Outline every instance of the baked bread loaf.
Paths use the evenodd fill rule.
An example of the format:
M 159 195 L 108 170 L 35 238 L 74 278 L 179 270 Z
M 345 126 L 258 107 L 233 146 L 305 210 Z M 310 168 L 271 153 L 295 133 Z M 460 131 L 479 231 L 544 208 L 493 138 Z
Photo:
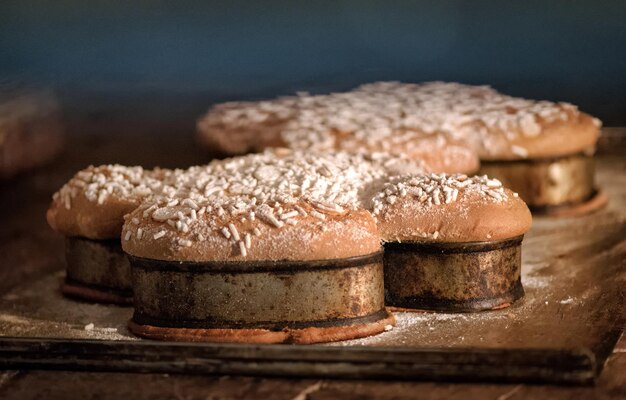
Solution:
M 169 179 L 173 182 L 181 171 L 153 170 L 149 171 L 139 167 L 128 167 L 117 165 L 104 165 L 96 167 L 91 166 L 79 172 L 55 193 L 47 214 L 48 223 L 56 231 L 66 236 L 66 277 L 61 289 L 68 296 L 104 303 L 131 304 L 132 296 L 130 265 L 120 246 L 120 235 L 125 215 L 139 206 L 144 199 L 157 193 L 171 193 L 175 190 L 165 182 Z
M 349 251 L 364 252 L 359 246 L 344 249 L 338 242 L 312 243 L 313 233 L 306 233 L 306 229 L 323 230 L 330 229 L 336 223 L 348 224 L 365 217 L 372 197 L 389 176 L 401 173 L 422 173 L 422 165 L 411 160 L 391 157 L 381 152 L 369 155 L 342 153 L 320 154 L 279 149 L 214 162 L 206 166 L 192 167 L 179 176 L 175 190 L 168 196 L 156 196 L 143 202 L 139 208 L 128 216 L 122 236 L 124 250 L 133 255 L 165 260 L 208 261 L 207 257 L 218 259 L 245 259 L 250 255 L 253 259 L 278 260 L 284 259 L 303 260 L 350 257 Z M 285 241 L 289 236 L 298 246 L 280 245 L 272 240 Z M 300 219 L 305 222 L 305 232 L 298 228 Z M 327 236 L 319 231 L 316 235 L 320 240 Z M 260 247 L 247 245 L 258 241 Z M 351 233 L 357 239 L 360 234 L 356 231 Z M 344 215 L 350 215 L 347 221 L 342 220 Z M 205 214 L 214 216 L 206 220 Z M 271 240 L 268 232 L 274 232 Z M 310 241 L 307 246 L 302 241 Z
M 313 96 L 304 94 L 294 97 L 280 98 L 274 101 L 230 103 L 213 107 L 198 123 L 199 139 L 208 146 L 227 153 L 234 152 L 259 151 L 267 147 L 284 146 L 292 149 L 325 152 L 341 150 L 360 153 L 383 152 L 424 161 L 428 169 L 437 172 L 476 172 L 479 166 L 478 158 L 474 151 L 455 139 L 441 134 L 438 130 L 423 126 L 416 128 L 413 121 L 420 109 L 387 91 L 378 93 L 357 90 L 352 92 Z
M 197 125 L 200 140 L 206 147 L 228 155 L 241 155 L 253 152 L 260 152 L 267 148 L 284 147 L 285 143 L 281 137 L 281 132 L 285 125 L 297 112 L 297 97 L 282 97 L 271 101 L 247 102 L 229 102 L 215 105 L 205 116 L 198 120 Z
M 469 153 L 468 146 L 474 148 L 482 160 L 505 160 L 562 156 L 592 150 L 599 136 L 600 121 L 580 111 L 573 104 L 531 100 L 504 95 L 487 86 L 475 86 L 456 83 L 432 82 L 417 84 L 394 82 L 379 82 L 360 86 L 349 92 L 313 96 L 306 94 L 259 102 L 233 102 L 215 106 L 198 122 L 199 138 L 208 145 L 228 153 L 243 153 L 281 145 L 297 149 L 381 151 L 411 155 L 416 152 L 431 165 L 434 172 L 471 172 L 476 170 L 477 163 Z
M 401 98 L 403 102 L 413 103 L 419 112 L 414 114 L 414 126 L 418 129 L 432 129 L 473 147 L 477 150 L 481 160 L 508 160 L 532 158 L 554 157 L 573 154 L 593 149 L 599 136 L 600 121 L 578 110 L 576 106 L 569 103 L 531 100 L 504 95 L 487 86 L 475 86 L 456 83 L 432 82 L 421 84 L 409 84 L 397 82 L 382 82 L 360 86 L 355 90 L 378 95 L 382 93 Z
M 390 304 L 401 307 L 457 311 L 472 311 L 502 307 L 524 295 L 519 276 L 521 238 L 530 226 L 530 213 L 522 200 L 497 180 L 482 177 L 426 173 L 423 164 L 404 156 L 394 157 L 382 152 L 358 153 L 343 152 L 323 153 L 275 149 L 181 170 L 144 170 L 138 167 L 102 166 L 79 172 L 55 197 L 48 216 L 51 225 L 68 236 L 91 237 L 92 242 L 80 244 L 77 238 L 70 246 L 95 247 L 99 253 L 108 234 L 117 237 L 133 266 L 133 287 L 136 309 L 129 328 L 140 336 L 168 340 L 314 343 L 360 337 L 380 332 L 394 320 L 384 311 L 381 242 L 385 242 L 385 277 Z M 119 220 L 125 220 L 120 235 Z
M 557 215 L 588 212 L 604 205 L 607 199 L 595 188 L 592 156 L 600 131 L 601 121 L 580 111 L 573 104 L 530 100 L 502 94 L 487 86 L 474 86 L 455 83 L 433 82 L 414 84 L 395 82 L 379 82 L 360 86 L 348 92 L 313 96 L 306 94 L 269 101 L 232 103 L 215 106 L 197 123 L 201 140 L 208 146 L 228 152 L 258 151 L 266 147 L 283 146 L 295 149 L 311 149 L 323 152 L 340 150 L 361 152 L 382 151 L 423 160 L 431 172 L 451 172 L 476 173 L 478 166 L 478 156 L 483 161 L 482 172 L 499 179 L 519 194 L 535 212 Z
M 53 228 L 66 236 L 67 275 L 61 290 L 67 295 L 100 302 L 127 303 L 131 297 L 130 267 L 120 245 L 120 237 L 124 216 L 134 210 L 142 203 L 162 209 L 173 207 L 195 216 L 186 207 L 201 199 L 227 198 L 231 195 L 244 195 L 245 189 L 253 181 L 266 186 L 277 185 L 273 192 L 282 191 L 281 200 L 287 192 L 293 198 L 305 193 L 312 198 L 332 188 L 335 197 L 355 208 L 361 198 L 367 198 L 370 187 L 390 174 L 423 172 L 423 165 L 410 160 L 374 153 L 367 156 L 342 154 L 319 156 L 291 152 L 287 150 L 276 151 L 230 160 L 217 161 L 205 166 L 193 167 L 187 170 L 145 170 L 140 167 L 127 167 L 116 165 L 93 166 L 79 172 L 55 194 L 47 215 L 49 223 Z M 222 214 L 234 207 L 241 214 L 241 202 L 268 198 L 265 193 L 250 197 L 242 197 L 233 203 L 223 204 Z M 243 235 L 236 249 L 243 253 L 252 237 Z M 189 222 L 169 220 L 179 229 L 189 231 Z M 311 253 L 323 255 L 334 244 L 325 240 L 327 248 Z M 212 236 L 200 229 L 195 231 L 195 238 Z M 167 251 L 167 247 L 163 247 L 163 239 L 154 244 L 159 251 Z M 304 187 L 301 192 L 288 192 L 285 188 Z M 321 213 L 310 209 L 310 215 L 325 218 Z M 281 257 L 276 248 L 267 257 Z M 293 223 L 294 219 L 290 218 L 276 224 Z M 255 213 L 253 207 L 245 212 L 249 217 Z M 259 227 L 252 230 L 263 234 L 265 228 Z M 301 241 L 306 237 L 299 234 L 294 241 Z M 189 243 L 189 239 L 178 238 L 180 243 Z M 141 237 L 143 229 L 134 233 Z M 240 177 L 240 182 L 232 179 L 236 176 Z M 238 175 L 233 175 L 235 170 L 241 171 Z M 216 257 L 225 255 L 217 252 Z M 263 218 L 263 208 L 259 212 Z M 167 198 L 163 204 L 158 202 Z M 304 205 L 298 209 L 306 210 Z
M 33 168 L 51 161 L 61 152 L 63 145 L 63 129 L 58 103 L 52 94 L 48 92 L 27 90 L 9 90 L 3 89 L 0 93 L 0 178 L 7 178 L 13 176 L 21 171 Z
M 284 151 L 267 152 L 212 163 L 209 167 L 192 168 L 186 172 L 194 178 L 177 187 L 176 197 L 155 196 L 127 216 L 122 233 L 122 245 L 133 266 L 133 286 L 135 298 L 135 312 L 129 326 L 134 333 L 148 338 L 191 341 L 279 343 L 316 343 L 362 337 L 382 332 L 394 319 L 385 311 L 381 244 L 375 220 L 362 205 L 387 177 L 386 162 L 343 153 L 328 155 Z
M 466 175 L 427 174 L 419 176 L 394 177 L 374 199 L 373 210 L 383 240 L 390 242 L 420 241 L 461 242 L 496 241 L 523 235 L 530 229 L 532 218 L 527 206 L 519 196 L 503 186 L 497 179 L 491 179 L 486 176 L 467 177 Z
M 388 305 L 408 309 L 467 312 L 506 307 L 524 295 L 521 281 L 521 244 L 523 235 L 530 229 L 531 215 L 525 203 L 514 193 L 502 187 L 500 181 L 483 176 L 470 178 L 464 175 L 431 175 L 395 178 L 374 199 L 373 208 L 381 235 L 385 241 L 385 281 Z
M 394 82 L 363 85 L 358 90 L 376 94 L 388 92 L 415 104 L 423 112 L 416 114 L 415 126 L 427 129 L 434 126 L 445 135 L 477 150 L 481 160 L 481 173 L 497 178 L 523 198 L 534 212 L 551 215 L 572 215 L 589 212 L 601 207 L 606 203 L 606 196 L 597 191 L 594 182 L 594 165 L 592 157 L 600 131 L 600 121 L 580 111 L 572 104 L 530 100 L 504 95 L 486 86 L 472 86 L 453 83 L 436 82 L 421 84 L 405 84 Z
M 98 167 L 91 166 L 77 173 L 58 191 L 53 196 L 53 200 L 47 212 L 47 219 L 50 226 L 56 231 L 68 237 L 82 237 L 96 240 L 105 239 L 119 239 L 124 215 L 130 212 L 139 206 L 144 198 L 151 196 L 156 193 L 172 193 L 175 189 L 165 182 L 175 172 L 159 169 L 151 171 L 145 170 L 141 167 L 129 167 L 118 165 L 103 165 Z
M 380 241 L 374 220 L 367 211 L 362 209 L 337 211 L 321 210 L 307 202 L 283 203 L 274 207 L 264 204 L 254 208 L 254 220 L 227 212 L 220 217 L 219 207 L 202 202 L 197 203 L 187 200 L 184 205 L 170 206 L 166 203 L 149 202 L 128 215 L 126 224 L 122 233 L 124 251 L 130 255 L 157 260 L 201 262 L 205 261 L 248 260 L 281 261 L 288 260 L 303 261 L 347 258 L 374 253 L 380 250 Z

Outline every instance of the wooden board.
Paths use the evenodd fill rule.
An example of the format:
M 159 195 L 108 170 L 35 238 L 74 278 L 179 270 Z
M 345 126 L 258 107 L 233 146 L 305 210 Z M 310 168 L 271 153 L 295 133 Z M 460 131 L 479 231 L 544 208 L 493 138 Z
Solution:
M 164 135 L 162 127 L 150 133 L 156 145 L 138 153 L 147 132 L 138 131 L 133 134 L 103 136 L 99 133 L 73 137 L 65 159 L 46 169 L 1 184 L 0 199 L 0 257 L 4 264 L 0 274 L 0 365 L 6 368 L 43 368 L 244 374 L 324 377 L 480 380 L 589 383 L 595 381 L 623 328 L 626 317 L 624 308 L 626 272 L 626 224 L 623 210 L 626 203 L 626 162 L 620 153 L 599 157 L 599 182 L 610 196 L 610 207 L 600 212 L 584 217 L 558 220 L 537 218 L 523 245 L 523 280 L 527 294 L 524 300 L 505 310 L 476 314 L 433 314 L 399 313 L 396 329 L 375 337 L 320 346 L 279 345 L 275 346 L 172 344 L 138 340 L 128 333 L 125 326 L 131 309 L 74 302 L 63 298 L 56 289 L 62 274 L 62 239 L 48 229 L 43 216 L 51 195 L 76 170 L 89 163 L 118 162 L 182 167 L 199 162 L 205 157 L 188 139 L 190 134 Z M 86 331 L 85 326 L 92 323 L 95 329 Z

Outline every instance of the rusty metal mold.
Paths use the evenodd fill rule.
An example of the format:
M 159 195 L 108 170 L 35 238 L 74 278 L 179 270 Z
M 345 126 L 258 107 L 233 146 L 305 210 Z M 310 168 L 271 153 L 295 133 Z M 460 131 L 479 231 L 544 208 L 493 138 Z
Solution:
M 399 308 L 453 312 L 471 312 L 502 308 L 507 306 L 524 295 L 520 277 L 521 267 L 521 245 L 523 236 L 506 240 L 490 242 L 447 243 L 425 242 L 390 242 L 385 244 L 384 267 L 385 288 L 388 305 Z
M 60 289 L 67 296 L 96 302 L 122 304 L 132 304 L 131 268 L 127 258 L 123 252 L 119 240 L 93 240 L 82 238 L 66 238 L 66 260 L 67 264 L 65 281 Z
M 503 185 L 518 193 L 522 199 L 526 202 L 533 213 L 548 214 L 556 208 L 570 208 L 591 201 L 597 193 L 594 182 L 594 157 L 583 154 L 576 154 L 562 157 L 503 161 L 482 161 L 481 166 L 481 172 L 502 181 Z
M 539 207 L 533 207 L 531 211 L 537 215 L 549 217 L 573 217 L 585 215 L 599 210 L 605 207 L 608 202 L 608 197 L 603 190 L 593 191 L 591 198 L 585 201 L 577 203 L 566 203 L 559 205 L 554 205 Z
M 135 298 L 135 310 L 129 327 L 134 333 L 153 338 L 166 337 L 176 340 L 177 329 L 181 340 L 228 341 L 221 333 L 226 330 L 240 331 L 230 334 L 235 342 L 252 331 L 281 332 L 308 329 L 350 330 L 358 326 L 373 326 L 390 317 L 384 307 L 384 291 L 382 253 L 344 259 L 315 261 L 169 262 L 129 256 L 132 267 L 133 286 Z M 382 325 L 373 332 L 369 329 L 350 338 L 367 336 L 385 330 Z M 294 337 L 273 336 L 272 342 L 291 341 Z M 315 342 L 337 340 L 330 337 L 323 337 Z M 249 341 L 256 341 L 253 336 L 248 335 Z M 160 334 L 149 335 L 159 329 Z M 265 334 L 261 341 L 269 340 Z

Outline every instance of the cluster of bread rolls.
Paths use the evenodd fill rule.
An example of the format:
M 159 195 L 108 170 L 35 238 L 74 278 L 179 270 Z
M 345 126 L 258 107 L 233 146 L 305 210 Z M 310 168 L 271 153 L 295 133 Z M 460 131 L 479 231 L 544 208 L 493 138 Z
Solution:
M 268 101 L 227 103 L 214 106 L 197 124 L 201 140 L 213 149 L 236 156 L 185 169 L 172 170 L 108 165 L 81 170 L 55 195 L 47 216 L 51 227 L 68 237 L 70 248 L 96 246 L 110 239 L 122 245 L 109 251 L 128 256 L 134 279 L 126 284 L 135 292 L 135 313 L 128 327 L 139 336 L 168 340 L 313 343 L 366 336 L 390 329 L 394 319 L 384 306 L 405 310 L 421 309 L 462 312 L 504 308 L 524 295 L 521 279 L 521 243 L 532 222 L 527 199 L 535 209 L 584 203 L 596 194 L 591 158 L 601 123 L 570 104 L 528 100 L 504 95 L 488 87 L 437 82 L 418 84 L 384 82 L 360 86 L 348 92 L 319 95 L 300 94 Z M 475 175 L 481 163 L 493 176 Z M 76 282 L 93 289 L 99 282 Z M 71 272 L 75 275 L 78 257 L 73 257 Z
M 310 152 L 277 149 L 221 160 L 184 170 L 145 170 L 139 167 L 108 166 L 90 167 L 76 174 L 54 197 L 48 215 L 49 224 L 64 235 L 88 238 L 94 241 L 117 237 L 133 263 L 149 270 L 188 274 L 196 268 L 213 268 L 212 272 L 245 264 L 246 273 L 274 262 L 283 272 L 292 262 L 300 265 L 291 272 L 307 274 L 307 264 L 315 271 L 322 262 L 323 269 L 350 268 L 348 261 L 366 257 L 372 279 L 368 279 L 363 294 L 355 295 L 351 284 L 340 287 L 352 294 L 351 300 L 374 296 L 382 299 L 382 260 L 372 263 L 370 258 L 381 251 L 383 242 L 421 242 L 450 243 L 484 241 L 491 242 L 522 235 L 530 228 L 531 218 L 524 201 L 493 178 L 428 172 L 426 164 L 415 159 L 383 153 Z M 152 321 L 161 321 L 151 305 L 154 296 L 176 296 L 164 289 L 154 292 L 160 281 L 188 282 L 197 278 L 197 274 L 184 278 L 162 277 L 137 273 L 135 285 L 136 316 L 131 326 L 134 332 L 144 336 L 189 340 L 216 339 L 215 326 L 199 330 L 186 327 L 154 327 Z M 343 333 L 320 334 L 316 326 L 307 326 L 305 335 L 300 328 L 280 340 L 325 341 L 380 332 L 390 320 L 381 310 L 365 311 L 353 305 L 348 309 L 333 312 L 331 320 L 356 319 Z M 194 301 L 194 310 L 188 312 L 182 304 L 177 310 L 182 315 L 204 315 Z M 328 309 L 324 296 L 318 296 L 313 308 Z M 284 319 L 300 325 L 308 321 L 291 321 L 292 310 L 285 310 Z M 379 317 L 375 322 L 362 323 L 373 313 Z M 213 321 L 217 317 L 210 313 L 199 319 Z M 225 321 L 226 328 L 231 329 L 236 322 Z M 310 329 L 315 329 L 317 339 L 311 339 Z M 193 326 L 205 326 L 196 320 Z M 220 330 L 219 340 L 225 340 Z
M 487 86 L 474 86 L 455 83 L 435 82 L 416 84 L 393 82 L 379 82 L 360 86 L 347 92 L 313 95 L 305 93 L 258 102 L 231 102 L 213 106 L 197 123 L 199 139 L 206 146 L 227 154 L 239 154 L 279 146 L 300 150 L 366 152 L 383 152 L 423 160 L 431 172 L 476 174 L 479 170 L 499 179 L 521 195 L 534 211 L 558 216 L 563 209 L 571 211 L 579 206 L 581 214 L 604 204 L 595 186 L 592 155 L 600 133 L 600 120 L 580 111 L 573 104 L 531 100 L 505 95 Z
M 48 213 L 48 221 L 53 228 L 67 236 L 78 236 L 93 239 L 121 238 L 126 251 L 159 259 L 211 260 L 216 259 L 243 258 L 260 253 L 254 258 L 277 259 L 322 259 L 325 253 L 288 254 L 302 249 L 273 241 L 289 241 L 288 231 L 305 224 L 321 231 L 329 231 L 334 223 L 357 211 L 378 224 L 379 241 L 418 239 L 423 240 L 463 241 L 494 240 L 523 233 L 531 223 L 524 202 L 494 178 L 427 173 L 424 164 L 379 153 L 373 156 L 341 152 L 332 154 L 294 151 L 281 149 L 216 161 L 207 165 L 181 170 L 145 170 L 140 167 L 109 166 L 91 167 L 79 172 L 55 195 Z M 295 234 L 292 241 L 303 237 Z M 341 252 L 341 245 L 332 250 Z M 360 244 L 356 239 L 351 246 Z

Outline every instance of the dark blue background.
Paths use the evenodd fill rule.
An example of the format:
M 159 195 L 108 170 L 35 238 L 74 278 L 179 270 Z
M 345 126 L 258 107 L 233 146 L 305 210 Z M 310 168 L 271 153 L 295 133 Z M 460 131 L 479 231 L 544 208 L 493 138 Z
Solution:
M 0 2 L 0 77 L 56 86 L 69 100 L 89 98 L 94 105 L 103 99 L 119 99 L 136 107 L 199 111 L 211 102 L 229 99 L 268 97 L 300 90 L 323 91 L 347 88 L 362 82 L 388 79 L 408 81 L 449 80 L 471 83 L 488 83 L 509 94 L 574 102 L 612 124 L 626 124 L 626 1 L 400 1 L 232 1 L 224 2 L 182 1 L 83 1 L 4 0 Z

